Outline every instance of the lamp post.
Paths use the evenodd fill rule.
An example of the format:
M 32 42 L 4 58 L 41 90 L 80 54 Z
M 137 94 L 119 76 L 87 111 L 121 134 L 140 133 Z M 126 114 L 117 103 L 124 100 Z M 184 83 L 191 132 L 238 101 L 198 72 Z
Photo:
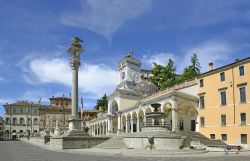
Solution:
M 10 106 L 10 128 L 9 137 L 11 140 L 12 134 L 12 106 Z
M 79 119 L 78 110 L 78 71 L 80 64 L 80 55 L 83 51 L 84 50 L 81 45 L 81 42 L 83 42 L 80 38 L 76 37 L 71 39 L 71 46 L 68 50 L 68 52 L 70 55 L 71 60 L 70 65 L 72 72 L 72 97 L 71 95 L 72 103 L 72 108 L 71 117 L 69 121 L 69 135 L 73 132 L 80 131 L 81 129 L 81 119 Z

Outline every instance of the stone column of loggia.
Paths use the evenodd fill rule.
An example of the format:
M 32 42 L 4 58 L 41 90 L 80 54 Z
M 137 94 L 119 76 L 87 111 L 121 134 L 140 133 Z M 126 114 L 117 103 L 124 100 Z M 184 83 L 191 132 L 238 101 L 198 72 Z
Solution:
M 178 121 L 177 118 L 177 107 L 176 102 L 174 99 L 171 103 L 172 107 L 172 131 L 175 132 L 173 131 L 178 131 L 177 122 Z

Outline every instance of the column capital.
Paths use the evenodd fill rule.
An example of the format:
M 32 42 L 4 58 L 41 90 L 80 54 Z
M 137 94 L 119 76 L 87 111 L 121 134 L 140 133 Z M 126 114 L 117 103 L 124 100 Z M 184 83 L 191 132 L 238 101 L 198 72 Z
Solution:
M 83 42 L 80 38 L 76 37 L 74 38 L 72 38 L 71 41 L 71 46 L 68 50 L 69 55 L 70 53 L 71 59 L 70 65 L 72 69 L 73 70 L 78 70 L 78 69 L 80 65 L 80 55 L 84 50 L 81 45 L 81 42 Z

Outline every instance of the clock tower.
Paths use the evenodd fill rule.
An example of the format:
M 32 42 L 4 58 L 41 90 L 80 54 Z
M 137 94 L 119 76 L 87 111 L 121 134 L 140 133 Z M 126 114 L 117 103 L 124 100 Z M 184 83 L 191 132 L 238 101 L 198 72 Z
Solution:
M 119 62 L 118 67 L 119 73 L 119 77 L 120 75 L 118 89 L 127 89 L 134 90 L 134 86 L 141 81 L 141 73 L 140 75 L 141 67 L 141 63 L 140 61 L 133 58 L 133 54 L 134 53 L 130 52 Z

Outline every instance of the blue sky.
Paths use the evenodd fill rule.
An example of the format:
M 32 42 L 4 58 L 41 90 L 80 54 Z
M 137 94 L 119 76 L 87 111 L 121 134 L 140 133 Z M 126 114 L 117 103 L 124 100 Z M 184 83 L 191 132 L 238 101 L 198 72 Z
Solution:
M 183 68 L 189 64 L 190 56 L 195 52 L 198 56 L 204 73 L 207 69 L 207 63 L 214 62 L 215 68 L 231 62 L 238 58 L 242 59 L 249 56 L 250 50 L 250 0 L 229 0 L 225 1 L 211 0 L 172 0 L 73 0 L 45 0 L 41 1 L 27 0 L 0 0 L 0 92 L 0 115 L 3 115 L 2 104 L 24 100 L 36 102 L 42 97 L 42 103 L 47 104 L 50 96 L 70 95 L 71 76 L 69 64 L 69 57 L 66 51 L 70 44 L 70 38 L 77 36 L 83 39 L 85 51 L 82 56 L 82 65 L 80 69 L 79 86 L 79 95 L 83 97 L 85 109 L 91 109 L 95 104 L 96 99 L 106 93 L 110 93 L 115 87 L 118 81 L 117 62 L 130 50 L 134 50 L 134 56 L 142 61 L 143 68 L 150 69 L 152 63 L 165 64 L 169 57 L 173 59 L 180 74 Z

